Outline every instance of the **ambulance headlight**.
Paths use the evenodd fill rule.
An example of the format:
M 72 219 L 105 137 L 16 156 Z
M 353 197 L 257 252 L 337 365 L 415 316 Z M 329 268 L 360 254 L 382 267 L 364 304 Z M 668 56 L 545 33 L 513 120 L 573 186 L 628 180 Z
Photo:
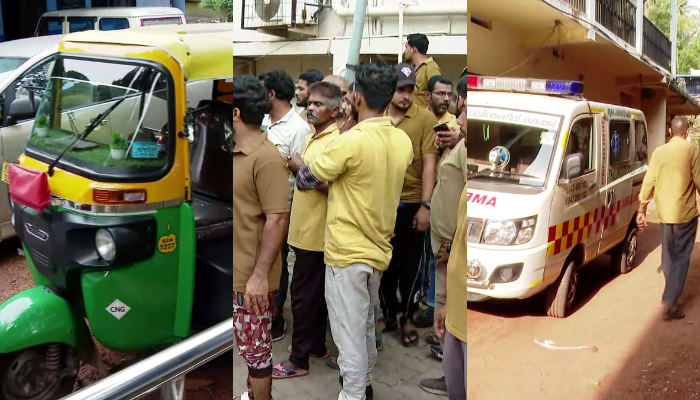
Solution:
M 486 222 L 482 242 L 486 244 L 499 245 L 520 245 L 528 242 L 533 238 L 536 221 L 536 216 L 523 219 L 515 220 L 490 220 Z

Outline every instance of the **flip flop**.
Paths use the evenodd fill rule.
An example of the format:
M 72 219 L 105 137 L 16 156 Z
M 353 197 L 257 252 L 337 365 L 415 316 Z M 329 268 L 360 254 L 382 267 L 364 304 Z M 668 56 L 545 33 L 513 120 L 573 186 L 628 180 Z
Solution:
M 419 336 L 417 331 L 415 329 L 405 330 L 405 325 L 401 327 L 401 342 L 404 347 L 413 347 L 417 345 L 419 340 Z M 411 339 L 412 336 L 415 339 Z
M 336 370 L 340 370 L 339 366 L 337 362 L 337 358 L 335 357 L 331 357 L 326 360 L 326 366 L 327 366 L 332 369 Z
M 325 359 L 329 357 L 330 356 L 330 352 L 327 348 L 326 351 L 323 356 L 318 356 L 311 353 L 308 355 L 311 357 L 319 359 Z M 287 349 L 288 353 L 292 354 L 292 347 L 290 344 Z
M 439 339 L 436 334 L 432 333 L 428 334 L 425 337 L 426 342 L 431 345 L 440 345 L 440 343 Z
M 287 379 L 291 378 L 300 377 L 308 374 L 310 372 L 307 370 L 299 370 L 289 369 L 282 366 L 282 362 L 281 362 L 273 366 L 273 370 L 272 379 Z

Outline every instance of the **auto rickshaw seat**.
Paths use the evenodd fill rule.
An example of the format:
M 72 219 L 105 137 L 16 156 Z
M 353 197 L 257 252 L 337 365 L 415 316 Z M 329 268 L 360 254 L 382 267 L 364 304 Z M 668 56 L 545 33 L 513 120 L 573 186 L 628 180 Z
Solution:
M 197 243 L 205 242 L 227 237 L 231 238 L 233 222 L 232 220 L 233 216 L 231 207 L 225 203 L 207 196 L 202 195 L 194 192 L 192 204 L 195 218 L 195 226 L 197 237 Z
M 207 327 L 223 321 L 231 317 L 231 294 L 233 290 L 233 240 L 229 237 L 211 240 L 197 243 L 194 299 L 193 306 L 193 326 Z

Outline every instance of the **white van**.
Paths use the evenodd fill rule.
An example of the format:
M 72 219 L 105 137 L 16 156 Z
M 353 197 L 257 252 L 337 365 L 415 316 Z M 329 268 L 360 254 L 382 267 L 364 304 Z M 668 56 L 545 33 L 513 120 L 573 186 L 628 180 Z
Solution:
M 16 99 L 29 96 L 31 90 L 37 106 L 46 84 L 46 74 L 52 65 L 53 58 L 64 35 L 21 39 L 0 43 L 0 164 L 6 161 L 16 162 L 18 156 L 22 153 L 33 124 L 34 115 L 25 119 L 17 121 L 10 118 L 9 114 L 10 106 Z M 11 212 L 8 200 L 7 185 L 0 183 L 0 241 L 16 235 L 10 222 Z
M 87 30 L 100 30 L 107 31 L 146 26 L 175 24 L 180 25 L 186 23 L 185 16 L 181 9 L 169 7 L 108 7 L 102 8 L 72 9 L 46 12 L 41 17 L 35 31 L 35 36 L 41 36 L 72 33 Z
M 468 208 L 468 301 L 481 301 L 489 298 L 524 299 L 546 290 L 546 309 L 549 316 L 563 318 L 572 304 L 576 291 L 578 270 L 600 256 L 612 252 L 612 266 L 622 274 L 633 269 L 637 248 L 637 231 L 635 219 L 639 193 L 647 167 L 647 127 L 644 114 L 636 109 L 588 101 L 582 97 L 583 82 L 475 76 L 468 76 L 467 120 L 468 162 L 467 194 Z

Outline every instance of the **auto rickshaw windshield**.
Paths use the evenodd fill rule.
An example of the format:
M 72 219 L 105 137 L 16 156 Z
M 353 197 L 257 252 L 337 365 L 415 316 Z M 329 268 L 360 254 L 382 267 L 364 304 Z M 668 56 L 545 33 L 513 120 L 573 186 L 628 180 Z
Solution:
M 91 172 L 102 175 L 142 177 L 165 174 L 170 166 L 172 149 L 167 140 L 172 134 L 169 122 L 174 119 L 170 99 L 172 91 L 171 82 L 166 72 L 147 64 L 121 63 L 99 60 L 58 57 L 52 70 L 48 72 L 47 82 L 27 148 L 27 153 L 49 163 L 61 156 L 58 166 L 72 166 L 78 174 L 91 176 Z

